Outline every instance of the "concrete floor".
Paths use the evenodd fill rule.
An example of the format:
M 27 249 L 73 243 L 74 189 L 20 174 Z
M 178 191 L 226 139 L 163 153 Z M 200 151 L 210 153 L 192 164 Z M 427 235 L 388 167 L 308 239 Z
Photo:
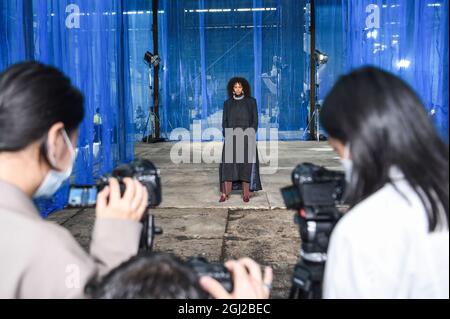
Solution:
M 286 298 L 289 293 L 293 268 L 298 259 L 300 244 L 298 229 L 293 220 L 294 212 L 285 209 L 280 192 L 280 188 L 291 185 L 291 172 L 296 165 L 305 162 L 310 162 L 333 169 L 340 169 L 339 160 L 327 143 L 307 142 L 279 142 L 278 148 L 279 160 L 277 173 L 272 175 L 261 175 L 264 190 L 260 192 L 247 204 L 243 203 L 240 194 L 236 194 L 225 204 L 218 203 L 219 195 L 218 164 L 173 164 L 169 157 L 173 143 L 156 144 L 152 145 L 140 144 L 136 145 L 136 157 L 149 159 L 161 170 L 163 193 L 163 204 L 152 212 L 156 217 L 156 223 L 165 230 L 162 236 L 157 237 L 155 249 L 159 251 L 170 252 L 182 257 L 203 256 L 211 261 L 218 262 L 249 256 L 264 265 L 273 266 L 275 276 L 272 298 Z M 51 215 L 49 219 L 69 229 L 82 246 L 87 249 L 94 221 L 94 210 L 66 210 Z M 194 143 L 192 153 L 200 152 L 202 147 L 213 146 L 209 143 Z M 265 151 L 264 146 L 259 146 L 260 153 Z

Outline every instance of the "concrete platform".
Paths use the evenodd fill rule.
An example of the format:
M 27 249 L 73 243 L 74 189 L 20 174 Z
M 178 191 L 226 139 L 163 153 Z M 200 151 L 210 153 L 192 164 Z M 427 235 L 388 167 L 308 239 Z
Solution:
M 182 257 L 203 256 L 212 261 L 219 262 L 248 256 L 262 264 L 274 267 L 275 277 L 272 298 L 286 298 L 289 292 L 293 268 L 298 259 L 300 244 L 298 229 L 293 220 L 294 212 L 286 211 L 280 192 L 280 188 L 291 185 L 291 173 L 295 166 L 303 162 L 310 162 L 325 166 L 331 169 L 340 169 L 339 160 L 327 143 L 307 142 L 278 142 L 278 171 L 272 175 L 261 175 L 264 190 L 260 192 L 247 204 L 243 203 L 240 194 L 236 194 L 226 203 L 219 203 L 219 189 L 218 164 L 195 163 L 173 164 L 170 159 L 170 151 L 175 143 L 167 143 L 150 145 L 142 144 L 136 145 L 136 157 L 150 159 L 161 171 L 163 190 L 163 205 L 152 212 L 156 217 L 157 224 L 164 229 L 164 234 L 156 239 L 155 249 L 159 251 L 171 252 Z M 94 210 L 68 210 L 50 215 L 49 219 L 69 229 L 80 243 L 87 249 L 95 217 Z M 212 147 L 211 143 L 193 143 L 192 154 L 199 152 L 205 147 Z M 260 152 L 265 152 L 264 148 L 260 146 Z

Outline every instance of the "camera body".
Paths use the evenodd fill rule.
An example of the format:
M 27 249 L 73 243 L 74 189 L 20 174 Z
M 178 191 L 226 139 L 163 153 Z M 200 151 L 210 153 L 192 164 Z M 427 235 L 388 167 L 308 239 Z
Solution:
M 345 173 L 327 170 L 326 168 L 309 163 L 305 163 L 296 167 L 292 174 L 293 186 L 283 188 L 281 192 L 287 208 L 296 211 L 295 221 L 299 226 L 299 230 L 302 243 L 302 247 L 300 252 L 301 260 L 295 267 L 291 298 L 312 298 L 317 299 L 321 297 L 321 284 L 323 280 L 324 269 L 327 258 L 327 253 L 329 241 L 332 231 L 342 215 L 336 206 L 343 204 L 346 184 Z
M 151 161 L 143 159 L 138 159 L 128 164 L 124 164 L 114 169 L 112 173 L 101 176 L 94 186 L 90 185 L 71 185 L 70 190 L 68 206 L 75 208 L 86 208 L 95 206 L 96 202 L 97 194 L 102 191 L 105 187 L 109 186 L 109 178 L 116 178 L 119 182 L 121 194 L 123 197 L 126 187 L 123 181 L 126 178 L 130 178 L 138 180 L 141 184 L 145 186 L 148 192 L 149 197 L 148 206 L 150 208 L 154 208 L 160 205 L 162 201 L 162 199 L 160 172 Z
M 98 181 L 97 184 L 98 191 L 102 191 L 105 187 L 109 185 L 109 178 L 116 178 L 119 182 L 122 196 L 125 191 L 125 185 L 123 182 L 123 178 L 132 178 L 137 180 L 146 187 L 149 197 L 148 207 L 154 208 L 160 205 L 162 201 L 160 172 L 151 161 L 142 159 L 138 159 L 128 164 L 124 164 L 114 169 L 112 173 L 101 177 Z
M 102 191 L 105 187 L 109 186 L 109 178 L 116 178 L 119 183 L 121 195 L 124 195 L 126 188 L 124 181 L 125 178 L 130 178 L 138 180 L 141 184 L 145 186 L 149 195 L 148 200 L 148 208 L 154 208 L 160 205 L 162 201 L 162 197 L 160 172 L 151 161 L 143 159 L 138 159 L 130 163 L 119 166 L 110 173 L 99 178 L 96 185 L 74 185 L 70 187 L 70 192 L 69 196 L 68 207 L 75 208 L 88 208 L 95 207 L 98 193 Z M 146 212 L 141 222 L 143 225 L 143 230 L 141 235 L 140 250 L 152 250 L 155 235 L 162 234 L 162 230 L 154 225 L 154 217 Z
M 230 293 L 233 291 L 233 285 L 232 276 L 228 269 L 224 265 L 220 263 L 212 263 L 208 262 L 205 258 L 198 257 L 188 258 L 188 264 L 192 267 L 199 277 L 208 276 L 216 280 Z

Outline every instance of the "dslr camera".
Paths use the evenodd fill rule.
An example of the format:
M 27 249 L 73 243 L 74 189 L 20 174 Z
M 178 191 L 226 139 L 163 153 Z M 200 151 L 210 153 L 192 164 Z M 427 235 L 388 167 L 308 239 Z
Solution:
M 224 288 L 226 290 L 230 293 L 233 291 L 233 285 L 232 276 L 228 269 L 224 265 L 220 263 L 212 263 L 208 262 L 205 258 L 197 257 L 192 257 L 187 260 L 188 265 L 192 267 L 199 277 L 207 276 L 211 277 L 219 282 Z
M 105 187 L 109 186 L 109 178 L 116 178 L 119 183 L 122 197 L 126 191 L 126 186 L 123 181 L 126 177 L 138 180 L 141 184 L 145 186 L 148 192 L 148 208 L 154 208 L 159 206 L 162 201 L 162 194 L 161 187 L 160 172 L 151 161 L 143 159 L 138 159 L 128 164 L 123 164 L 112 171 L 112 173 L 101 176 L 96 183 L 96 185 L 74 185 L 70 186 L 68 205 L 71 208 L 88 208 L 95 207 L 98 193 L 102 191 Z M 143 225 L 143 232 L 141 236 L 140 248 L 143 250 L 151 250 L 154 242 L 154 236 L 162 234 L 162 230 L 154 225 L 154 216 L 146 213 L 141 221 Z
M 320 299 L 322 295 L 322 285 L 329 241 L 332 231 L 342 215 L 336 206 L 344 204 L 344 198 L 346 182 L 344 173 L 340 172 L 327 170 L 326 168 L 309 163 L 304 163 L 296 167 L 292 174 L 293 186 L 283 188 L 281 192 L 287 209 L 296 210 L 295 221 L 298 225 L 302 244 L 300 252 L 301 259 L 295 267 L 290 299 Z

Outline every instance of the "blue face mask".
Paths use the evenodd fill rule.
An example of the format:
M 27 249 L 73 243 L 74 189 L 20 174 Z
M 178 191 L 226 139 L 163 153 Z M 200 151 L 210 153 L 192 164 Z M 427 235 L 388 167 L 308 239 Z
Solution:
M 45 198 L 53 196 L 58 190 L 61 186 L 71 175 L 75 158 L 75 151 L 69 138 L 65 130 L 63 130 L 62 133 L 63 137 L 71 155 L 71 162 L 69 167 L 65 170 L 61 172 L 53 169 L 50 169 L 43 182 L 39 188 L 36 192 L 33 197 L 36 198 Z M 50 161 L 53 167 L 55 167 L 56 161 L 49 157 L 49 161 Z
M 351 183 L 352 179 L 353 169 L 353 162 L 350 158 L 350 154 L 351 154 L 350 150 L 350 146 L 348 143 L 345 147 L 344 152 L 344 158 L 341 159 L 341 163 L 344 169 L 345 173 L 346 182 L 349 183 Z

